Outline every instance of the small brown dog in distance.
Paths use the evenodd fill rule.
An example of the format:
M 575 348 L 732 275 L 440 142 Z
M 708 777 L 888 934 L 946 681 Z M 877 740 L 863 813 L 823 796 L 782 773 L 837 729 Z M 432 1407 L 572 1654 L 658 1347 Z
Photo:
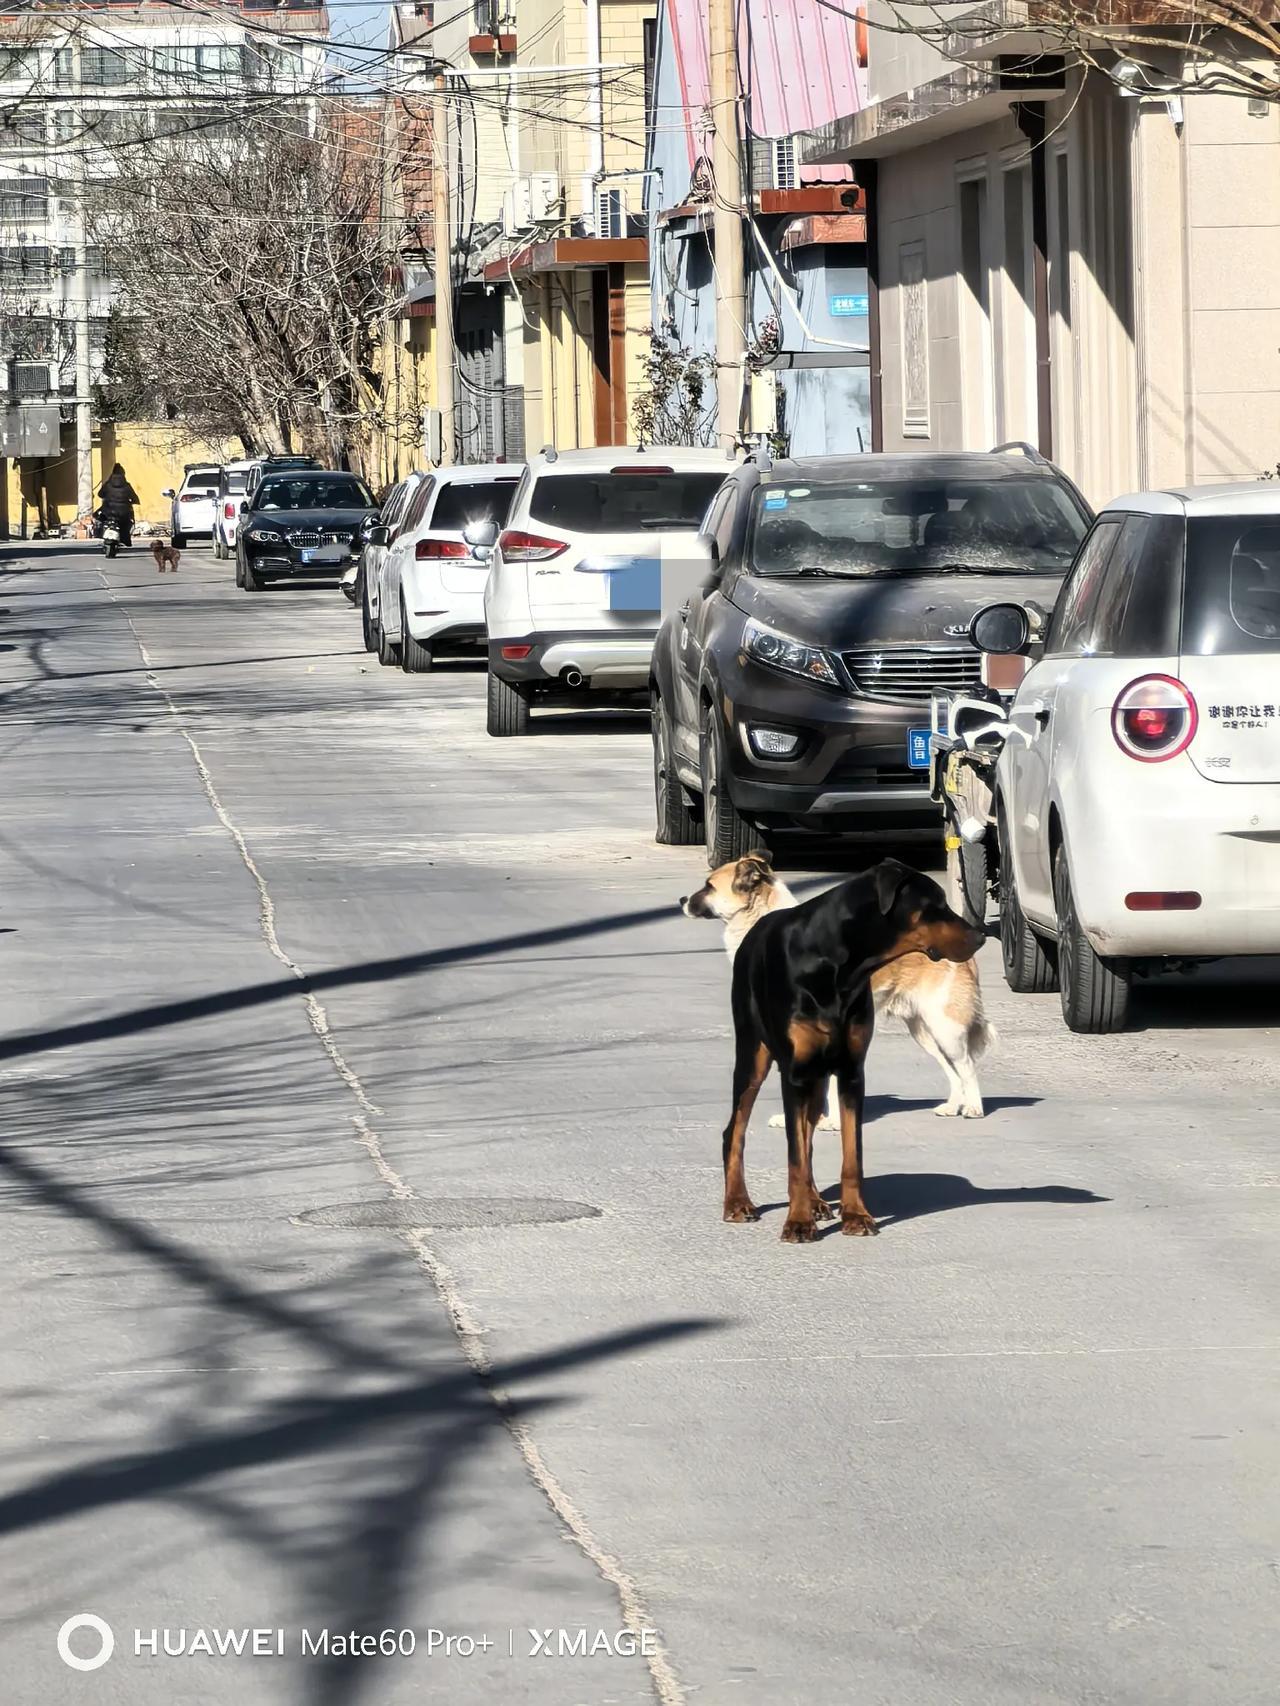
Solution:
M 865 1058 L 875 1023 L 871 979 L 879 969 L 909 955 L 924 954 L 932 961 L 967 962 L 979 951 L 985 936 L 951 910 L 940 887 L 930 878 L 891 859 L 887 861 L 793 908 L 775 909 L 749 930 L 734 960 L 732 991 L 735 1045 L 732 1111 L 723 1135 L 724 1220 L 740 1222 L 759 1218 L 745 1180 L 745 1136 L 756 1097 L 774 1061 L 778 1061 L 786 1121 L 788 1165 L 788 1211 L 781 1235 L 785 1242 L 806 1243 L 816 1238 L 816 1222 L 832 1214 L 813 1181 L 812 1138 L 832 1077 L 837 1083 L 842 1148 L 840 1211 L 843 1234 L 873 1236 L 878 1229 L 863 1200 L 862 1120 Z
M 982 1118 L 984 1110 L 976 1062 L 996 1040 L 994 1027 L 985 1019 L 978 971 L 974 961 L 936 963 L 919 953 L 892 961 L 871 975 L 871 986 L 876 1015 L 901 1019 L 915 1042 L 941 1066 L 949 1086 L 948 1099 L 933 1110 L 941 1117 Z M 767 852 L 752 853 L 712 872 L 703 888 L 680 902 L 688 917 L 717 919 L 724 923 L 723 940 L 731 965 L 748 932 L 771 911 L 796 907 L 798 899 L 772 869 Z M 837 1092 L 833 1081 L 820 1127 L 836 1126 Z M 784 1117 L 775 1115 L 768 1122 L 774 1127 L 784 1127 Z
M 158 537 L 152 540 L 151 549 L 156 562 L 158 572 L 163 574 L 167 567 L 170 572 L 177 573 L 181 552 L 171 544 L 166 544 Z

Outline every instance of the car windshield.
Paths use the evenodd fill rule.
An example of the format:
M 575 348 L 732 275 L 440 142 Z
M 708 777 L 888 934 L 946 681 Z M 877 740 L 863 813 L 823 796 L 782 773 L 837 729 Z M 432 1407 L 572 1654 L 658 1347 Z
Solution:
M 1237 516 L 1193 518 L 1188 523 L 1181 651 L 1186 655 L 1200 657 L 1280 652 L 1280 519 L 1258 520 Z
M 372 493 L 364 483 L 353 476 L 336 474 L 300 474 L 287 477 L 273 476 L 263 481 L 258 492 L 255 507 L 259 509 L 350 509 L 375 507 Z
M 439 490 L 429 524 L 431 530 L 462 532 L 469 526 L 490 522 L 500 528 L 505 524 L 519 477 L 513 476 L 506 479 L 477 482 L 455 482 L 442 485 Z
M 747 556 L 752 573 L 785 577 L 812 574 L 851 576 L 964 573 L 1065 573 L 1087 528 L 1086 518 L 1068 490 L 1048 478 L 899 480 L 763 487 L 757 495 Z
M 567 531 L 592 534 L 697 528 L 724 478 L 723 473 L 639 469 L 631 471 L 541 475 L 535 484 L 530 505 L 531 520 Z

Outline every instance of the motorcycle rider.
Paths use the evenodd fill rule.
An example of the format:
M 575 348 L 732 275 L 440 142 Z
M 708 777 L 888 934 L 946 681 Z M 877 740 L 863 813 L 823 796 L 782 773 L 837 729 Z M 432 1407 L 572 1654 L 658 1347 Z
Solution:
M 120 528 L 122 545 L 130 545 L 134 520 L 134 507 L 140 500 L 129 482 L 121 464 L 116 462 L 98 494 L 101 503 L 100 516 L 102 521 L 114 520 Z

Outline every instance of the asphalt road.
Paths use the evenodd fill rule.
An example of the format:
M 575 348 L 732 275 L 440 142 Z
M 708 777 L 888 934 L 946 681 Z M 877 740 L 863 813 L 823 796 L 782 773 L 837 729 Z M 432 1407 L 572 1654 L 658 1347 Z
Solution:
M 332 587 L 237 594 L 228 567 L 189 551 L 177 576 L 156 577 L 150 557 L 11 546 L 0 559 L 0 1197 L 0 1695 L 7 1706 L 221 1706 L 687 1702 L 694 1706 L 1136 1706 L 1271 1703 L 1280 1661 L 1280 1479 L 1277 1475 L 1280 985 L 1274 965 L 1148 989 L 1133 1034 L 1091 1041 L 1064 1032 L 1054 998 L 1011 998 L 989 949 L 983 974 L 1001 1043 L 984 1070 L 985 1121 L 938 1121 L 939 1074 L 902 1034 L 885 1028 L 872 1051 L 868 1194 L 882 1237 L 781 1245 L 784 1167 L 765 1092 L 747 1157 L 762 1223 L 719 1222 L 719 1143 L 730 1075 L 725 968 L 715 930 L 674 910 L 700 872 L 697 854 L 652 845 L 647 732 L 635 719 L 558 718 L 526 741 L 489 741 L 473 667 L 407 678 L 364 656 L 355 619 Z M 58 1657 L 58 1629 L 82 1612 L 111 1626 L 113 1658 L 81 1674 Z M 413 1631 L 413 1655 L 344 1654 L 340 1636 Z M 254 1629 L 271 1655 L 164 1654 Z M 650 1654 L 616 1652 L 626 1629 L 653 1629 Z M 831 1138 L 819 1143 L 820 1186 L 837 1175 Z M 81 1629 L 66 1650 L 83 1661 L 102 1639 Z

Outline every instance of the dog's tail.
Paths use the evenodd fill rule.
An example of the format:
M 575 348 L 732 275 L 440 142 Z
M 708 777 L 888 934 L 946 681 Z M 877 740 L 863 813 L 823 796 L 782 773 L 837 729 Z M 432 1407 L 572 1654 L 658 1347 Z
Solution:
M 970 1055 L 976 1060 L 995 1047 L 998 1042 L 998 1030 L 984 1015 L 978 1015 L 970 1025 L 967 1038 Z

